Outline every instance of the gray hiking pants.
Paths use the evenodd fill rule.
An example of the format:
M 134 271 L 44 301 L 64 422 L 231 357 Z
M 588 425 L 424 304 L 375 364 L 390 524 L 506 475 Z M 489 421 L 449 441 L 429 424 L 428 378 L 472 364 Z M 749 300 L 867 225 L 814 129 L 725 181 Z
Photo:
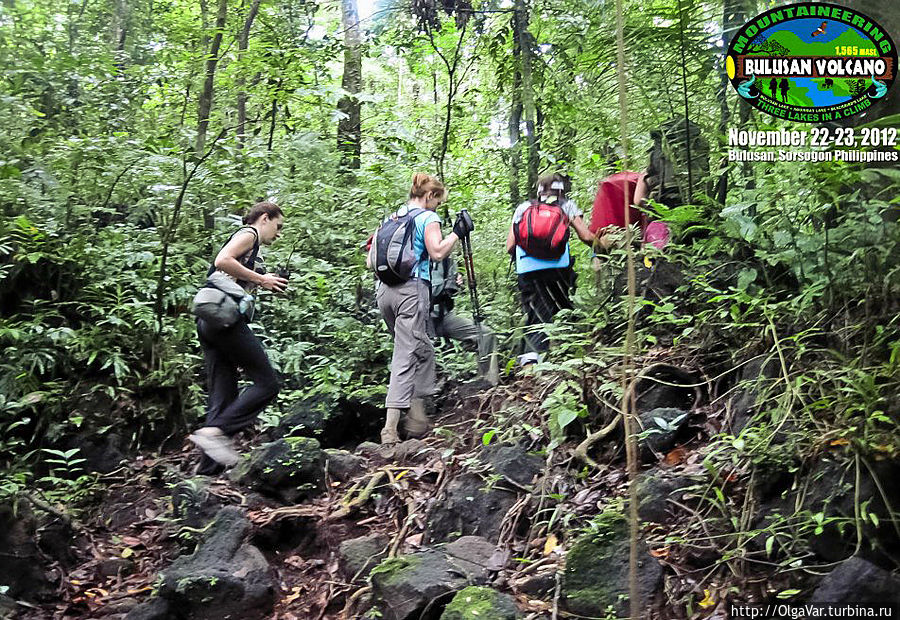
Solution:
M 491 356 L 496 350 L 496 336 L 492 331 L 483 325 L 477 327 L 473 320 L 459 316 L 450 310 L 441 317 L 432 315 L 435 336 L 458 341 L 468 345 L 477 350 L 478 354 L 478 361 L 479 375 L 483 378 L 487 377 L 490 369 Z
M 429 333 L 431 327 L 429 317 L 430 295 L 430 285 L 428 281 L 415 278 L 396 286 L 381 285 L 376 294 L 376 301 L 388 328 L 394 337 L 394 344 L 389 385 L 385 403 L 386 407 L 404 409 L 409 407 L 411 399 L 432 395 L 435 389 L 435 351 Z

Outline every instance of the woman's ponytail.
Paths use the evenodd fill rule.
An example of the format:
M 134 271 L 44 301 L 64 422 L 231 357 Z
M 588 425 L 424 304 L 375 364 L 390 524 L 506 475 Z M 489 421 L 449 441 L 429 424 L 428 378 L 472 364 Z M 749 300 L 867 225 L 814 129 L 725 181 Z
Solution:
M 412 185 L 409 192 L 409 197 L 411 199 L 431 196 L 439 198 L 443 198 L 446 192 L 445 187 L 441 181 L 435 177 L 424 173 L 415 173 L 412 178 Z

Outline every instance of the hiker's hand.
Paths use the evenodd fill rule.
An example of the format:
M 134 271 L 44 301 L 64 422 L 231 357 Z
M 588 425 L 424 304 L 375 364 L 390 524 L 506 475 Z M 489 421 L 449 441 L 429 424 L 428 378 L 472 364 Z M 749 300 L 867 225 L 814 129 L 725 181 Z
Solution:
M 474 225 L 471 218 L 465 210 L 463 210 L 458 215 L 453 227 L 453 232 L 456 233 L 459 238 L 463 238 L 468 236 L 470 232 L 474 230 Z
M 274 273 L 267 273 L 261 276 L 262 279 L 259 284 L 262 288 L 275 292 L 283 292 L 286 288 L 288 283 L 287 279 L 281 277 Z
M 605 251 L 609 251 L 613 244 L 613 240 L 609 234 L 602 234 L 598 239 L 598 244 L 601 249 Z
M 461 275 L 462 274 L 457 273 L 456 277 L 456 281 L 457 287 L 462 287 L 463 285 L 463 279 Z

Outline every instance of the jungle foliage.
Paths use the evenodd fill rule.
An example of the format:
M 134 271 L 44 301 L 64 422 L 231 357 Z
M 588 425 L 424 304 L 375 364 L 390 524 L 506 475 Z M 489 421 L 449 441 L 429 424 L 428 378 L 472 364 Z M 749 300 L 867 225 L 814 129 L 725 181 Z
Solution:
M 0 494 L 16 493 L 36 482 L 49 493 L 61 489 L 58 480 L 78 481 L 77 436 L 116 431 L 134 448 L 156 449 L 195 425 L 204 412 L 200 354 L 188 305 L 214 253 L 235 226 L 235 216 L 262 197 L 278 201 L 287 213 L 285 233 L 264 259 L 291 269 L 290 290 L 285 296 L 263 295 L 257 328 L 286 381 L 282 397 L 267 422 L 299 398 L 322 393 L 377 398 L 384 393 L 391 343 L 376 311 L 360 247 L 381 218 L 402 203 L 413 171 L 440 172 L 451 190 L 444 222 L 464 207 L 477 221 L 473 241 L 481 301 L 510 361 L 522 327 L 514 283 L 503 247 L 512 205 L 529 195 L 529 185 L 539 171 L 558 170 L 571 176 L 575 202 L 588 210 L 598 181 L 613 171 L 646 167 L 650 131 L 669 119 L 691 117 L 711 143 L 710 173 L 688 205 L 657 211 L 673 228 L 676 241 L 667 258 L 685 274 L 675 296 L 639 302 L 638 355 L 669 347 L 721 374 L 757 355 L 775 359 L 778 372 L 764 381 L 759 425 L 738 436 L 722 434 L 709 466 L 760 464 L 791 469 L 834 440 L 865 461 L 900 457 L 898 298 L 898 170 L 845 163 L 728 163 L 724 127 L 775 128 L 779 122 L 741 107 L 721 76 L 720 57 L 730 30 L 763 7 L 755 0 L 625 0 L 628 144 L 619 140 L 614 2 L 576 0 L 380 3 L 352 7 L 360 13 L 361 79 L 344 77 L 345 43 L 341 1 L 221 0 L 217 3 L 158 0 L 95 2 L 9 0 L 0 4 L 0 100 L 0 348 L 0 461 L 4 466 Z M 563 441 L 567 427 L 590 416 L 577 387 L 622 356 L 624 309 L 615 280 L 619 251 L 596 278 L 589 248 L 573 246 L 580 278 L 574 311 L 563 313 L 552 331 L 557 345 L 543 369 L 571 378 L 548 402 L 547 446 Z M 473 375 L 473 356 L 444 346 L 439 363 L 454 378 Z M 359 166 L 343 142 L 354 137 L 352 102 L 359 104 Z M 621 396 L 615 381 L 598 388 L 610 401 Z M 775 433 L 786 438 L 779 452 L 765 450 Z M 525 431 L 511 427 L 492 431 L 501 435 Z

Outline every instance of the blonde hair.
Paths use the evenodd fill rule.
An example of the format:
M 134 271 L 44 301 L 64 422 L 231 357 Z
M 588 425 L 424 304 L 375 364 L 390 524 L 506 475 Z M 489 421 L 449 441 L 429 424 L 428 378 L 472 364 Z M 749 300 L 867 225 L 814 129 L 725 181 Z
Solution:
M 427 197 L 431 194 L 435 198 L 443 199 L 446 195 L 446 189 L 443 183 L 435 177 L 424 173 L 414 173 L 412 180 L 412 185 L 409 191 L 409 199 Z

